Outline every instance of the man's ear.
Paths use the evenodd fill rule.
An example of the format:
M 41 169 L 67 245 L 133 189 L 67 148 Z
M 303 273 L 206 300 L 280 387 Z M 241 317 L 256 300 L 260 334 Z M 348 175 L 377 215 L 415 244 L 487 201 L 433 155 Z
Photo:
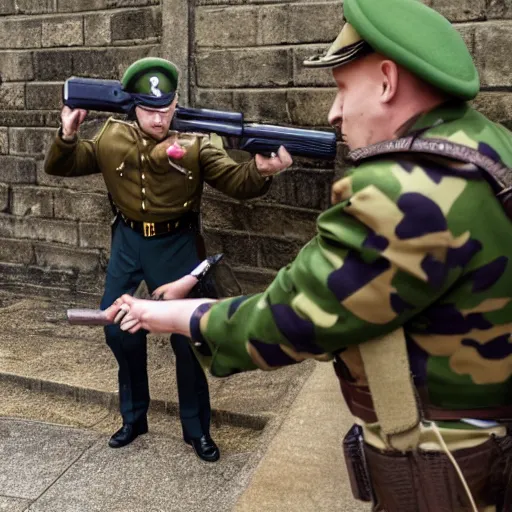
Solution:
M 395 96 L 397 92 L 398 86 L 399 76 L 398 67 L 393 61 L 389 60 L 382 61 L 380 66 L 382 83 L 382 89 L 380 99 L 381 103 L 389 103 Z

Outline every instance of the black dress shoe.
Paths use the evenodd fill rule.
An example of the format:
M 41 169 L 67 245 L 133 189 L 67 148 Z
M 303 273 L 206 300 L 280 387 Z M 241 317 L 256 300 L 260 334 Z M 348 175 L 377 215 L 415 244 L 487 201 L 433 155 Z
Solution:
M 144 434 L 148 432 L 148 428 L 147 419 L 144 418 L 143 420 L 140 420 L 136 423 L 132 424 L 126 423 L 116 432 L 112 436 L 109 441 L 108 445 L 112 448 L 119 448 L 125 446 L 129 444 L 140 435 Z
M 202 460 L 208 462 L 216 462 L 220 457 L 220 453 L 219 449 L 215 443 L 210 436 L 204 435 L 199 438 L 195 438 L 185 439 L 185 443 L 189 444 L 194 450 L 197 456 Z

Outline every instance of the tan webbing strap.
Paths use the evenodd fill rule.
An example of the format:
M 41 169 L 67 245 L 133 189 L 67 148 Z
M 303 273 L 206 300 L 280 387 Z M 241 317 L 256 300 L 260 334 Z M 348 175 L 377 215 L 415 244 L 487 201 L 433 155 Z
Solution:
M 405 337 L 403 330 L 399 329 L 386 336 L 358 345 L 360 350 L 377 418 L 382 431 L 386 435 L 390 448 L 402 451 L 407 451 L 415 448 L 419 442 L 420 428 L 420 417 L 410 370 Z

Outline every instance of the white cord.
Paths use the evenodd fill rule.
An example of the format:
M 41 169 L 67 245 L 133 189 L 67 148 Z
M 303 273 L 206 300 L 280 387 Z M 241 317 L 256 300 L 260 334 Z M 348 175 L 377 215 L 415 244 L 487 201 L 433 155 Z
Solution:
M 465 478 L 458 464 L 453 456 L 449 450 L 436 424 L 432 422 L 431 425 L 433 431 L 438 439 L 441 446 L 444 452 L 448 457 L 455 469 L 461 481 L 469 499 L 474 512 L 479 512 Z

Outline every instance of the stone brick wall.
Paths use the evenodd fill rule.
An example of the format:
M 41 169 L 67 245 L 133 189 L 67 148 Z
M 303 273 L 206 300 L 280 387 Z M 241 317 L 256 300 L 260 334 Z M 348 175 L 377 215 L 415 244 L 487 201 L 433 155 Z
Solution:
M 0 10 L 0 282 L 4 285 L 21 283 L 70 290 L 79 290 L 95 294 L 100 293 L 110 244 L 109 235 L 110 210 L 101 176 L 63 180 L 46 175 L 43 170 L 43 160 L 58 124 L 63 80 L 73 75 L 118 79 L 128 64 L 139 57 L 159 54 L 162 32 L 161 7 L 159 0 L 1 0 Z M 92 114 L 83 129 L 84 134 L 93 134 L 101 121 L 101 116 Z
M 334 91 L 329 71 L 320 73 L 301 68 L 302 59 L 323 49 L 337 35 L 342 17 L 342 1 L 327 0 L 81 0 L 1 0 L 0 15 L 0 282 L 30 284 L 100 294 L 108 255 L 110 213 L 101 177 L 58 179 L 43 174 L 42 161 L 57 125 L 62 81 L 72 75 L 119 79 L 129 62 L 146 55 L 167 56 L 180 64 L 183 72 L 181 103 L 196 106 L 243 111 L 247 120 L 323 128 Z M 343 168 L 297 161 L 294 170 L 277 176 L 269 194 L 260 200 L 238 203 L 207 188 L 203 202 L 205 233 L 210 251 L 222 250 L 245 293 L 258 290 L 271 279 L 277 269 L 291 260 L 302 244 L 314 234 L 316 214 L 328 206 L 330 184 Z M 512 4 L 510 0 L 424 0 L 458 25 L 480 69 L 483 91 L 474 103 L 486 114 L 512 128 Z M 94 133 L 103 118 L 96 114 L 84 125 L 84 134 Z

